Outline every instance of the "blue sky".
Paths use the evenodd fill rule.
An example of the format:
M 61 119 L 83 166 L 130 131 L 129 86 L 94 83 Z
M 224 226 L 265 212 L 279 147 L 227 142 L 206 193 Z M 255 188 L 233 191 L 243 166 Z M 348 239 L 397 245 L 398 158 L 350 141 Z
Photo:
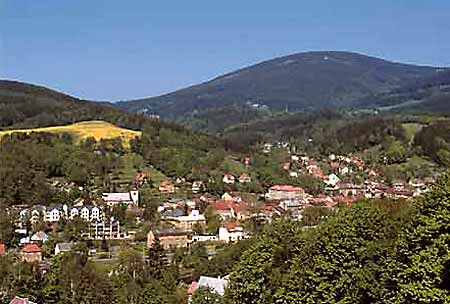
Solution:
M 102 0 L 0 0 L 0 78 L 15 79 L 47 86 L 79 97 L 98 100 L 121 100 L 158 95 L 207 80 L 219 75 L 263 60 L 298 52 L 314 50 L 348 50 L 409 63 L 444 66 L 450 66 L 450 0 L 379 0 L 375 1 L 357 0 L 329 1 L 207 0 L 134 0 L 128 1 Z

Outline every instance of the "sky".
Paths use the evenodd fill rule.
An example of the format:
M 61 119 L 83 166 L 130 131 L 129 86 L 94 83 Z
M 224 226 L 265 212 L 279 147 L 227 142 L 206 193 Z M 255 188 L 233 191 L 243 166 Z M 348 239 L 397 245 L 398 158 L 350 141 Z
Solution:
M 129 0 L 78 0 L 74 1 L 48 0 L 0 0 L 0 79 L 13 79 L 46 86 L 85 99 L 114 101 L 156 96 L 208 80 L 225 73 L 272 58 L 299 52 L 318 50 L 341 50 L 352 51 L 407 63 L 441 66 L 450 66 L 450 1 L 446 0 L 346 0 L 312 1 L 294 0 Z

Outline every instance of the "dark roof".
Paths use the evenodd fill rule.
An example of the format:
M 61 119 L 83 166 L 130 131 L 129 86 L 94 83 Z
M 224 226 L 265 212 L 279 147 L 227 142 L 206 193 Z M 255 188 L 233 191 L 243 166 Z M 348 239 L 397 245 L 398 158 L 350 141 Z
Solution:
M 189 235 L 189 232 L 184 231 L 180 230 L 170 229 L 164 229 L 156 231 L 156 235 L 159 237 L 170 236 L 176 236 Z

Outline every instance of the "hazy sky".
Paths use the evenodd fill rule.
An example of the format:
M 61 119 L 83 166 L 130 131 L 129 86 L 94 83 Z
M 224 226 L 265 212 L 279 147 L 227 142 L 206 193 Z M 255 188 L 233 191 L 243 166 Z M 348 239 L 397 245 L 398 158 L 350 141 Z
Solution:
M 101 100 L 120 100 L 157 95 L 207 80 L 226 72 L 271 58 L 297 52 L 313 50 L 343 50 L 354 51 L 403 62 L 431 65 L 450 66 L 450 0 L 381 0 L 333 1 L 233 0 L 105 0 L 0 0 L 0 78 L 15 79 L 47 86 L 79 97 Z

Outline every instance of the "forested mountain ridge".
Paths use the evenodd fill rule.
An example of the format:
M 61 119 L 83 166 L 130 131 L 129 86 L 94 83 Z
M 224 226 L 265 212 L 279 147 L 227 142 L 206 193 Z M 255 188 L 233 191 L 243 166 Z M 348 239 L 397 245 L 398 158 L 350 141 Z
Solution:
M 162 131 L 173 132 L 177 134 L 177 138 L 182 141 L 188 137 L 195 137 L 202 138 L 210 144 L 216 144 L 218 139 L 210 138 L 203 134 L 193 132 L 179 125 L 157 119 L 154 119 L 144 115 L 135 114 L 111 107 L 109 103 L 103 103 L 79 99 L 44 87 L 21 82 L 5 80 L 0 80 L 0 130 L 22 129 L 47 127 L 52 126 L 60 126 L 85 121 L 94 121 L 99 120 L 108 122 L 118 126 L 134 130 L 145 130 L 158 133 Z M 192 143 L 192 139 L 188 139 L 186 144 Z
M 164 118 L 176 119 L 198 113 L 213 108 L 219 108 L 235 104 L 239 105 L 252 104 L 264 105 L 273 110 L 281 110 L 288 109 L 294 111 L 312 110 L 327 107 L 340 107 L 351 106 L 355 102 L 365 97 L 389 91 L 406 83 L 425 77 L 430 77 L 439 72 L 438 68 L 423 66 L 417 66 L 391 62 L 377 58 L 349 52 L 326 51 L 299 53 L 270 60 L 218 77 L 210 81 L 158 97 L 129 101 L 120 102 L 115 105 L 120 108 L 135 112 L 143 111 L 159 115 Z
M 403 85 L 390 91 L 365 97 L 355 103 L 354 106 L 359 108 L 370 107 L 386 111 L 403 112 L 420 112 L 425 113 L 429 112 L 446 113 L 450 112 L 450 70 L 442 70 L 431 76 L 417 79 L 404 83 Z

